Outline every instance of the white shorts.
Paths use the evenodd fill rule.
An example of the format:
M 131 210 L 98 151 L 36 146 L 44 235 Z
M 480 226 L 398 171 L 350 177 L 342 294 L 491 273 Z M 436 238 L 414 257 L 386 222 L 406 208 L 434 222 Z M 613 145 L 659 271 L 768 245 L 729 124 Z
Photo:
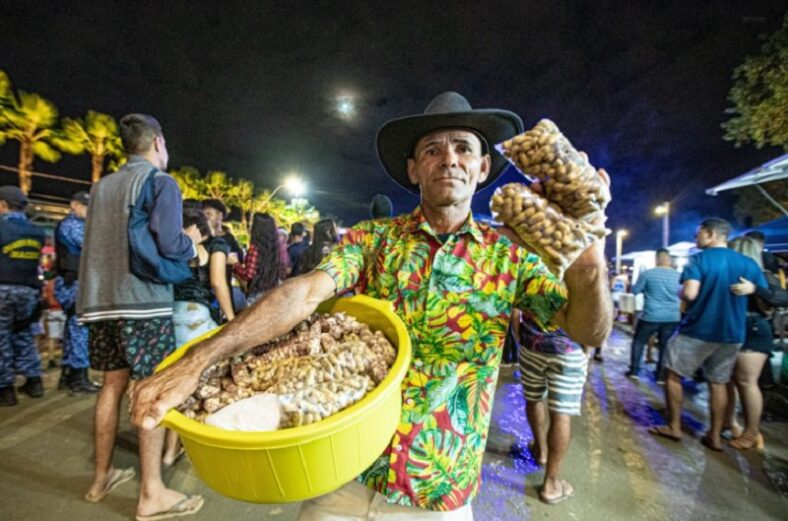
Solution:
M 306 501 L 302 504 L 299 514 L 298 521 L 415 521 L 423 520 L 428 521 L 473 521 L 472 507 L 468 505 L 448 512 L 427 510 L 422 508 L 388 504 L 383 495 L 353 480 L 334 492 Z

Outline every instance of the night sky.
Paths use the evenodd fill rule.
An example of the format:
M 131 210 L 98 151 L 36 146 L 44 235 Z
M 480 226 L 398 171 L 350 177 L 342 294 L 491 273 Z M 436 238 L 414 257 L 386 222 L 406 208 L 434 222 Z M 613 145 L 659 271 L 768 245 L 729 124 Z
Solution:
M 735 148 L 721 137 L 733 69 L 762 45 L 757 35 L 776 31 L 788 6 L 785 1 L 694 2 L 682 1 L 633 1 L 405 2 L 72 2 L 5 2 L 0 19 L 0 68 L 8 72 L 15 88 L 39 93 L 57 104 L 61 116 L 82 117 L 90 108 L 119 117 L 128 112 L 150 112 L 163 124 L 173 169 L 187 164 L 204 171 L 218 169 L 271 189 L 290 171 L 298 171 L 309 184 L 308 197 L 321 211 L 338 216 L 346 226 L 368 217 L 368 202 L 377 191 L 391 196 L 397 212 L 411 211 L 418 200 L 390 180 L 378 162 L 374 142 L 377 128 L 388 119 L 422 112 L 432 97 L 448 89 L 463 93 L 475 108 L 500 107 L 519 113 L 528 128 L 544 116 L 553 119 L 577 147 L 587 151 L 593 164 L 607 169 L 612 176 L 614 200 L 609 209 L 609 227 L 629 229 L 625 250 L 659 247 L 662 225 L 652 208 L 664 200 L 673 204 L 671 241 L 690 240 L 700 218 L 716 214 L 732 219 L 734 196 L 704 196 L 704 189 L 736 176 L 782 153 L 777 149 Z M 66 156 L 54 166 L 37 159 L 34 170 L 89 179 L 89 158 Z M 78 186 L 35 178 L 33 192 L 66 195 Z M 335 107 L 339 95 L 353 95 L 357 106 L 353 118 L 341 118 Z M 12 142 L 0 147 L 0 164 L 16 165 L 18 147 Z M 473 211 L 486 212 L 492 189 L 477 194 Z M 511 168 L 499 182 L 513 182 L 519 177 Z M 16 183 L 15 174 L 0 173 L 2 183 Z

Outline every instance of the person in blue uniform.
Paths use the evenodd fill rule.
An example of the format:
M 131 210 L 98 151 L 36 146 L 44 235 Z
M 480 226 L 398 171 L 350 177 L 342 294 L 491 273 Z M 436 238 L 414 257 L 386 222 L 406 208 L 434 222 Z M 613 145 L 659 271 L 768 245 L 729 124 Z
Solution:
M 14 384 L 16 373 L 26 376 L 26 382 L 19 390 L 35 398 L 43 396 L 40 357 L 35 343 L 32 326 L 39 318 L 41 310 L 38 270 L 39 260 L 46 236 L 43 230 L 29 222 L 24 212 L 28 199 L 18 187 L 8 185 L 0 187 L 0 406 L 12 406 L 18 404 Z
M 55 297 L 66 315 L 67 319 L 63 340 L 62 374 L 57 388 L 61 389 L 69 388 L 69 394 L 96 393 L 100 388 L 88 379 L 89 358 L 88 353 L 88 328 L 79 324 L 75 313 L 76 299 L 79 288 L 78 276 L 89 198 L 89 194 L 81 190 L 72 196 L 69 213 L 57 226 L 55 232 L 56 263 L 58 276 L 55 281 Z

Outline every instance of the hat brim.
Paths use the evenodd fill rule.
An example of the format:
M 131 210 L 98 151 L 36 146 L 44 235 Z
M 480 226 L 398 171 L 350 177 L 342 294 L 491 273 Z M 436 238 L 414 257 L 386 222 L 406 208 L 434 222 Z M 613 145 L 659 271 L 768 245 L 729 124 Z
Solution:
M 477 132 L 485 138 L 490 149 L 491 163 L 490 173 L 486 180 L 477 186 L 477 192 L 494 183 L 508 165 L 508 160 L 495 149 L 495 145 L 523 132 L 523 123 L 519 116 L 510 111 L 495 109 L 480 109 L 471 111 L 410 116 L 389 121 L 378 131 L 376 147 L 379 157 L 387 173 L 399 184 L 411 192 L 419 194 L 419 187 L 410 181 L 407 171 L 407 163 L 412 147 L 419 138 L 435 130 L 453 128 L 467 129 Z

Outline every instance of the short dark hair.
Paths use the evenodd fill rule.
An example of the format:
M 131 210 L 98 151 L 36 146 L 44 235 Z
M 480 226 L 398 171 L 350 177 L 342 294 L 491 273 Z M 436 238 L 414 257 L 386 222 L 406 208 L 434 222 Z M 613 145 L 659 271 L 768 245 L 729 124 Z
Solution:
M 765 243 L 766 242 L 766 238 L 765 234 L 759 231 L 755 230 L 748 232 L 744 235 L 746 236 L 761 242 L 761 243 Z
M 206 216 L 200 209 L 193 206 L 189 206 L 183 208 L 183 228 L 187 228 L 194 224 L 196 224 L 199 231 L 203 236 L 211 236 L 211 230 Z
M 183 198 L 182 207 L 185 212 L 187 209 L 197 209 L 202 211 L 203 207 L 203 203 L 199 200 L 190 198 L 184 200 Z
M 155 138 L 163 135 L 161 127 L 158 121 L 150 115 L 134 113 L 125 116 L 120 120 L 119 133 L 125 150 L 130 154 L 139 154 L 147 152 L 151 147 Z
M 665 254 L 670 255 L 670 251 L 668 249 L 664 248 L 660 248 L 656 250 L 656 255 L 660 255 Z
M 305 231 L 305 227 L 303 223 L 299 222 L 295 222 L 291 227 L 290 235 L 292 236 L 299 235 L 299 236 L 304 235 Z
M 225 204 L 221 200 L 217 199 L 206 199 L 202 201 L 203 209 L 208 208 L 212 208 L 222 213 L 223 217 L 227 217 L 227 208 Z
M 729 236 L 732 230 L 731 225 L 725 220 L 717 217 L 705 219 L 700 225 L 700 227 L 725 239 Z

